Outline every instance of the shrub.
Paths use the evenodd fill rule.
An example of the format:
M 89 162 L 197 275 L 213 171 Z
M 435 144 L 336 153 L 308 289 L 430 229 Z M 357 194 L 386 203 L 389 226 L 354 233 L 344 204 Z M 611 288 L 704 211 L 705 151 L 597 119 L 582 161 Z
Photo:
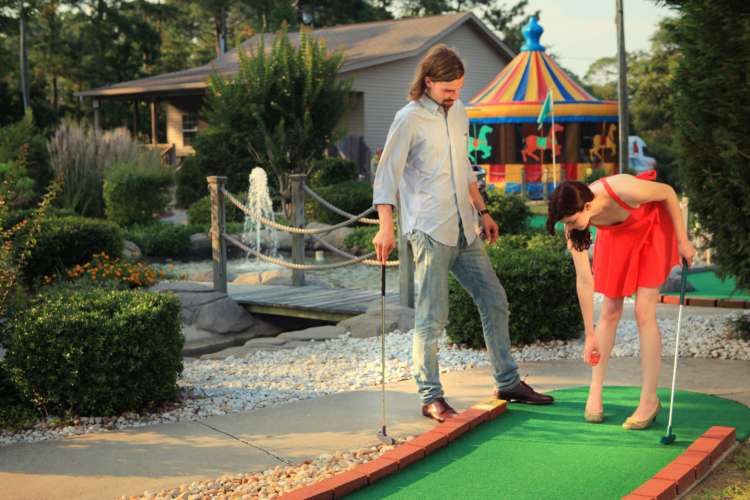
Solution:
M 126 164 L 121 164 L 112 167 L 107 175 L 104 183 L 103 192 L 107 218 L 123 226 L 145 223 L 153 220 L 153 214 L 165 211 L 170 201 L 169 189 L 173 181 L 173 172 L 169 168 Z
M 0 227 L 6 228 L 10 228 L 26 219 L 32 218 L 36 209 L 26 208 L 28 209 L 13 210 L 9 211 L 0 223 Z M 49 207 L 46 211 L 47 217 L 65 217 L 76 216 L 75 212 L 68 209 L 62 209 L 53 207 Z
M 36 245 L 31 251 L 22 270 L 25 277 L 29 283 L 40 277 L 54 274 L 58 271 L 88 262 L 95 254 L 104 252 L 109 255 L 116 256 L 121 255 L 123 244 L 121 230 L 111 222 L 79 217 L 64 217 L 58 218 L 52 217 L 43 221 L 36 239 Z M 21 232 L 20 237 L 25 237 L 26 232 Z
M 39 416 L 39 412 L 26 400 L 22 396 L 15 384 L 11 380 L 5 362 L 0 359 L 0 428 L 8 430 L 15 430 L 30 427 Z
M 288 173 L 309 171 L 311 160 L 321 157 L 326 149 L 337 142 L 340 135 L 339 124 L 348 107 L 350 84 L 338 75 L 344 61 L 342 53 L 326 49 L 325 43 L 302 31 L 294 44 L 283 30 L 274 37 L 273 45 L 266 47 L 263 41 L 249 53 L 239 50 L 239 72 L 230 79 L 216 74 L 211 80 L 206 109 L 207 128 L 197 134 L 195 142 L 195 173 L 183 179 L 186 193 L 195 189 L 205 194 L 205 177 L 211 175 L 227 176 L 230 190 L 245 190 L 248 184 L 248 175 L 253 167 L 262 167 L 268 172 L 271 189 L 284 189 L 281 184 Z
M 179 207 L 183 208 L 187 208 L 204 197 L 208 195 L 208 185 L 206 177 L 209 175 L 219 175 L 214 173 L 212 174 L 204 173 L 200 165 L 194 157 L 187 157 L 176 174 L 176 202 Z
M 502 236 L 495 245 L 487 247 L 490 260 L 507 294 L 510 307 L 510 335 L 512 342 L 524 344 L 536 341 L 577 338 L 583 330 L 577 301 L 575 272 L 570 257 L 566 254 L 564 242 L 559 237 L 536 235 Z M 451 276 L 450 285 L 450 308 L 447 334 L 452 342 L 478 348 L 484 347 L 481 322 L 474 301 Z
M 131 138 L 127 129 L 119 128 L 112 131 L 98 132 L 88 127 L 84 127 L 70 121 L 65 121 L 58 128 L 49 143 L 50 160 L 55 172 L 66 180 L 59 202 L 63 207 L 71 209 L 81 215 L 99 217 L 104 215 L 103 185 L 105 178 L 111 167 L 118 165 L 138 165 L 144 167 L 159 168 L 161 160 L 158 152 L 146 148 Z
M 740 314 L 728 319 L 727 324 L 731 336 L 743 340 L 750 341 L 750 314 Z
M 66 282 L 59 283 L 68 283 L 85 282 L 114 289 L 122 289 L 142 287 L 147 287 L 166 277 L 166 273 L 141 262 L 134 263 L 118 258 L 111 258 L 105 253 L 93 255 L 92 260 L 82 265 L 77 265 L 65 272 Z M 42 279 L 43 285 L 49 285 L 55 281 L 55 277 L 47 276 Z
M 129 227 L 126 232 L 125 238 L 135 243 L 140 249 L 144 255 L 154 257 L 184 257 L 190 252 L 190 236 L 195 233 L 205 232 L 205 227 L 200 225 L 182 225 L 158 223 Z
M 585 178 L 583 182 L 586 184 L 590 184 L 601 178 L 608 176 L 606 172 L 603 168 L 592 168 Z
M 16 123 L 0 128 L 0 163 L 9 163 L 16 162 L 24 155 L 24 166 L 29 177 L 34 181 L 33 190 L 38 196 L 44 192 L 54 175 L 47 150 L 47 142 L 43 135 L 39 134 L 35 126 L 31 113 L 27 113 L 23 119 Z
M 312 160 L 310 170 L 312 172 L 307 181 L 310 187 L 316 188 L 358 179 L 359 172 L 357 164 L 353 161 L 348 159 L 335 157 Z
M 35 247 L 44 222 L 48 216 L 48 212 L 52 202 L 62 189 L 62 182 L 58 178 L 50 183 L 47 191 L 42 197 L 30 217 L 22 219 L 9 226 L 5 225 L 8 220 L 8 210 L 4 199 L 0 195 L 0 318 L 4 315 L 8 309 L 12 310 L 19 306 L 23 306 L 23 301 L 26 291 L 21 281 L 22 274 Z
M 211 222 L 211 201 L 210 196 L 205 196 L 190 206 L 187 211 L 188 220 L 190 224 L 203 225 L 210 228 Z M 244 222 L 245 218 L 245 214 L 231 202 L 225 199 L 226 222 Z M 247 203 L 247 194 L 233 194 L 241 203 Z
M 516 234 L 524 232 L 528 229 L 530 219 L 532 214 L 529 208 L 521 197 L 512 195 L 506 195 L 498 191 L 492 191 L 488 192 L 488 201 L 486 206 L 493 218 L 500 228 L 500 234 Z
M 670 34 L 679 56 L 675 78 L 669 90 L 674 95 L 675 123 L 678 146 L 678 163 L 690 203 L 690 211 L 695 214 L 702 227 L 711 237 L 717 271 L 722 277 L 734 276 L 740 288 L 750 288 L 750 220 L 748 216 L 750 193 L 750 179 L 747 174 L 748 155 L 747 138 L 750 127 L 750 86 L 747 81 L 747 62 L 750 58 L 750 29 L 746 3 L 726 0 L 667 0 L 679 10 L 680 14 L 675 20 Z M 741 8 L 743 15 L 724 15 L 733 8 Z M 709 69 L 711 77 L 705 78 Z M 710 41 L 705 37 L 711 32 Z
M 184 341 L 179 320 L 180 303 L 174 295 L 140 291 L 87 290 L 73 293 L 45 295 L 24 314 L 12 318 L 6 342 L 7 354 L 6 360 L 12 382 L 18 387 L 24 397 L 46 413 L 107 416 L 126 411 L 146 410 L 176 399 L 178 395 L 177 376 L 182 370 L 182 346 Z
M 372 206 L 372 186 L 369 181 L 348 181 L 342 183 L 320 187 L 315 190 L 320 196 L 333 205 L 351 214 L 359 214 Z M 315 221 L 330 224 L 335 224 L 343 221 L 344 217 L 335 213 L 308 197 L 306 204 L 305 216 L 307 221 Z
M 19 160 L 6 163 L 0 163 L 0 195 L 5 201 L 10 209 L 20 209 L 26 207 L 31 203 L 35 196 L 34 189 L 34 182 L 32 178 L 28 176 L 22 160 Z

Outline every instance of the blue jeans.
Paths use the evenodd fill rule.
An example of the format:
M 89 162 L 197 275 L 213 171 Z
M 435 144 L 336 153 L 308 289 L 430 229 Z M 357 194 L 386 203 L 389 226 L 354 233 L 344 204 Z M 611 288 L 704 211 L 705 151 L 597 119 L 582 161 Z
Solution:
M 516 364 L 511 356 L 508 320 L 509 313 L 507 295 L 489 261 L 484 249 L 484 242 L 478 237 L 469 246 L 461 230 L 457 247 L 443 245 L 421 231 L 415 229 L 409 235 L 415 262 L 415 330 L 413 336 L 413 361 L 412 372 L 416 380 L 422 405 L 444 396 L 440 380 L 437 354 L 439 337 L 447 324 L 449 307 L 448 272 L 452 273 L 478 306 L 485 341 L 497 389 L 506 390 L 515 387 L 520 381 Z

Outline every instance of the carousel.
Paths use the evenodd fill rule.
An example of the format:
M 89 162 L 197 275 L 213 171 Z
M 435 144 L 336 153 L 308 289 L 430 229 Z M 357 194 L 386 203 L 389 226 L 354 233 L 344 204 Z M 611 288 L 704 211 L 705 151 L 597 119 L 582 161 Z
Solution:
M 467 104 L 470 121 L 469 154 L 471 162 L 485 169 L 487 184 L 506 193 L 521 193 L 533 199 L 540 199 L 562 180 L 582 180 L 595 168 L 603 169 L 606 174 L 614 173 L 617 163 L 617 132 L 618 110 L 617 102 L 599 100 L 584 90 L 547 54 L 539 41 L 544 30 L 533 16 L 522 31 L 525 41 L 520 53 L 504 68 L 488 86 Z M 543 103 L 551 93 L 551 110 L 540 126 L 537 122 Z

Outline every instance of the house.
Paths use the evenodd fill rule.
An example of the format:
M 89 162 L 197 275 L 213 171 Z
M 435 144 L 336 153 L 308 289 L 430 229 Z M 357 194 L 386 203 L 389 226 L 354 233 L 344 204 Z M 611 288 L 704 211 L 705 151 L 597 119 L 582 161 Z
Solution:
M 467 101 L 485 87 L 515 54 L 486 26 L 471 12 L 446 15 L 345 25 L 314 30 L 313 35 L 324 40 L 329 48 L 344 52 L 344 63 L 340 72 L 341 77 L 352 80 L 351 110 L 343 117 L 341 125 L 349 133 L 344 143 L 367 146 L 363 148 L 347 148 L 360 164 L 368 162 L 369 151 L 364 159 L 358 149 L 373 151 L 383 146 L 391 122 L 397 110 L 406 103 L 409 86 L 420 58 L 435 44 L 443 43 L 457 50 L 465 63 L 467 71 L 462 97 Z M 234 49 L 199 67 L 116 84 L 78 93 L 79 98 L 92 98 L 95 125 L 100 124 L 101 102 L 110 99 L 150 102 L 151 110 L 151 142 L 157 148 L 157 107 L 166 107 L 166 144 L 160 145 L 178 159 L 195 153 L 191 143 L 196 133 L 206 125 L 201 116 L 201 107 L 208 88 L 209 77 L 214 71 L 229 78 L 238 71 L 238 51 Z M 260 36 L 266 36 L 266 46 L 270 46 L 273 34 L 254 36 L 241 44 L 246 48 L 254 47 Z M 298 40 L 299 33 L 289 33 L 291 41 Z

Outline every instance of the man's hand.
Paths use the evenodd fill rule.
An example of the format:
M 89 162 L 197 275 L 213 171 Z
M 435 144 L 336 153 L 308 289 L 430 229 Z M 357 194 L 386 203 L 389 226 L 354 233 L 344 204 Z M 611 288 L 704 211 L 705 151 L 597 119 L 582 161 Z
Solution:
M 395 241 L 392 228 L 389 230 L 381 226 L 373 240 L 377 260 L 383 263 L 387 261 L 390 254 L 393 250 L 395 246 Z
M 486 238 L 490 243 L 494 243 L 498 239 L 499 235 L 499 227 L 488 213 L 481 216 L 481 224 Z

